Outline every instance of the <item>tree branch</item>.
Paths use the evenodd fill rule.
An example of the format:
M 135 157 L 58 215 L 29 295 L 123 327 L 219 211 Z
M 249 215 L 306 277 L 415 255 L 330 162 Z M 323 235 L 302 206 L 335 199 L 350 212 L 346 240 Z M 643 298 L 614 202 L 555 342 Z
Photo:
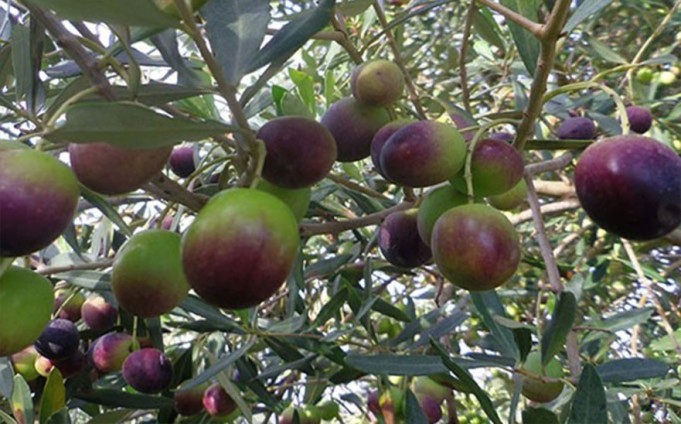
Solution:
M 309 237 L 313 235 L 326 234 L 334 234 L 353 229 L 380 224 L 384 218 L 394 212 L 406 210 L 414 206 L 413 202 L 404 202 L 397 205 L 378 212 L 361 217 L 342 221 L 336 221 L 321 223 L 313 223 L 301 224 L 299 228 L 302 237 Z

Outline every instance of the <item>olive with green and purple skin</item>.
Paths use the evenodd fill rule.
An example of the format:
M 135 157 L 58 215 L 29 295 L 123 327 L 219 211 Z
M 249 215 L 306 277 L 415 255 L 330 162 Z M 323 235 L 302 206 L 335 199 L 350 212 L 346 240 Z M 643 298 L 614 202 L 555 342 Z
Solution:
M 71 167 L 79 181 L 86 187 L 96 192 L 107 195 L 115 195 L 128 193 L 138 189 L 150 180 L 163 169 L 172 151 L 172 146 L 149 149 L 127 149 L 100 142 L 94 142 L 86 144 L 70 144 L 68 149 L 70 157 Z
M 589 217 L 604 230 L 625 238 L 635 240 L 649 240 L 661 237 L 673 231 L 681 222 L 681 159 L 674 150 L 652 138 L 633 134 L 607 138 L 591 145 L 582 153 L 575 168 L 574 180 L 578 199 Z
M 380 154 L 383 147 L 390 137 L 397 131 L 414 122 L 412 119 L 397 119 L 386 124 L 377 131 L 372 140 L 370 154 L 372 161 L 378 172 L 385 178 L 385 176 L 381 168 L 380 159 Z
M 180 387 L 175 391 L 173 396 L 174 408 L 180 415 L 189 416 L 195 415 L 201 413 L 204 409 L 203 401 L 204 393 L 209 386 L 208 382 L 198 386 L 190 388 L 189 389 Z
M 471 171 L 474 196 L 487 196 L 504 193 L 514 187 L 522 178 L 524 169 L 523 158 L 517 149 L 505 141 L 490 138 L 479 140 L 475 146 L 471 160 Z M 468 188 L 463 169 L 451 181 L 452 185 L 462 192 L 467 193 Z
M 95 331 L 100 331 L 108 329 L 114 326 L 116 322 L 118 314 L 118 310 L 114 306 L 99 295 L 93 295 L 86 299 L 81 308 L 81 316 L 86 325 L 91 329 Z
M 0 277 L 0 323 L 12 323 L 12 325 L 0 325 L 0 357 L 12 355 L 27 347 L 36 341 L 50 320 L 54 302 L 52 285 L 49 280 L 42 276 L 29 270 L 11 265 Z
M 113 292 L 120 306 L 133 314 L 144 317 L 155 317 L 171 311 L 182 302 L 189 292 L 189 285 L 183 271 L 180 253 L 181 238 L 179 234 L 164 230 L 147 230 L 135 234 L 125 243 L 117 253 L 112 269 L 111 284 Z
M 131 353 L 125 360 L 122 367 L 122 372 L 124 380 L 137 391 L 150 394 L 158 393 L 168 388 L 172 382 L 173 370 L 170 359 L 160 350 L 153 348 L 144 348 Z
M 404 90 L 405 84 L 404 75 L 398 65 L 393 62 L 382 59 L 375 59 L 358 65 L 353 70 L 350 80 L 351 90 L 355 99 L 364 104 L 372 106 L 387 106 L 398 100 Z
M 309 187 L 322 180 L 330 171 L 337 157 L 336 143 L 333 136 L 325 126 L 309 118 L 294 116 L 274 118 L 261 127 L 257 134 L 257 138 L 263 141 L 267 152 L 262 170 L 262 177 L 271 183 L 284 188 L 295 189 Z
M 202 400 L 203 406 L 208 414 L 214 417 L 224 417 L 236 410 L 237 406 L 233 399 L 229 396 L 222 386 L 218 383 L 214 383 L 205 390 Z
M 374 136 L 378 130 L 390 121 L 390 116 L 385 108 L 363 105 L 350 96 L 332 104 L 320 121 L 331 133 L 336 143 L 337 149 L 337 160 L 341 162 L 351 162 L 363 159 L 370 155 L 371 144 Z
M 128 356 L 132 353 L 134 345 L 134 340 L 131 335 L 125 333 L 113 332 L 101 336 L 97 339 L 93 343 L 89 353 L 90 357 L 90 361 L 95 368 L 102 373 L 115 372 L 120 370 Z
M 466 155 L 466 145 L 463 137 L 454 127 L 435 121 L 419 121 L 410 124 L 396 131 L 387 141 L 381 150 L 380 157 L 380 167 L 387 179 L 397 184 L 409 187 L 426 187 L 446 181 L 454 176 L 463 167 Z
M 56 317 L 70 320 L 68 321 L 76 322 L 82 318 L 81 309 L 86 299 L 84 295 L 79 291 L 75 291 L 67 286 L 59 286 L 59 283 L 55 292 L 55 299 L 54 312 L 60 311 Z
M 0 151 L 0 215 L 0 256 L 7 257 L 23 256 L 44 248 L 48 246 L 63 233 L 71 222 L 76 211 L 80 192 L 77 180 L 72 171 L 67 166 L 51 155 L 31 149 L 12 148 Z
M 589 118 L 576 116 L 578 117 L 570 117 L 561 123 L 557 130 L 557 135 L 559 139 L 591 140 L 596 137 L 596 128 L 594 122 Z
M 417 228 L 417 208 L 404 211 L 397 211 L 388 215 L 381 224 L 378 236 L 378 245 L 381 252 L 388 262 L 398 267 L 407 268 L 419 267 L 429 261 L 432 255 L 429 247 L 422 241 Z
M 313 405 L 303 405 L 298 407 L 290 406 L 283 412 L 279 419 L 279 424 L 294 424 L 294 417 L 297 411 L 298 420 L 299 424 L 319 424 L 322 419 L 320 409 Z
M 299 237 L 297 222 L 290 208 L 274 195 L 253 189 L 233 188 L 222 192 L 213 197 L 199 213 L 184 235 L 181 248 L 184 271 L 191 286 L 206 302 L 222 308 L 239 309 L 254 306 L 273 295 L 286 279 L 292 267 L 298 251 Z
M 444 213 L 454 207 L 468 203 L 468 196 L 462 193 L 449 184 L 432 189 L 428 192 L 418 208 L 417 221 L 417 227 L 419 235 L 426 245 L 430 245 L 432 230 L 438 218 Z
M 49 360 L 53 366 L 57 368 L 60 372 L 64 378 L 71 378 L 79 374 L 85 369 L 87 362 L 85 355 L 79 350 L 77 350 L 67 357 L 57 360 Z
M 518 236 L 511 222 L 500 212 L 490 206 L 478 204 L 469 204 L 456 207 L 443 214 L 437 221 L 432 231 L 431 246 L 435 262 L 444 277 L 454 284 L 466 290 L 475 291 L 491 290 L 501 285 L 513 276 L 517 269 L 520 259 L 520 249 Z
M 631 130 L 637 133 L 642 134 L 648 131 L 652 126 L 653 121 L 653 117 L 649 109 L 641 106 L 631 105 L 626 108 L 626 112 L 630 125 Z

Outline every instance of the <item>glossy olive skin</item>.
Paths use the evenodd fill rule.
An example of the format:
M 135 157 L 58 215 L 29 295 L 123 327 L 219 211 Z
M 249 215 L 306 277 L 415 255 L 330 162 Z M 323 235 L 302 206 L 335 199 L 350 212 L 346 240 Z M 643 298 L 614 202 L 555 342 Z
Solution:
M 80 337 L 77 328 L 74 323 L 68 320 L 61 318 L 50 321 L 34 344 L 36 349 L 39 354 L 49 359 L 63 359 L 75 353 L 79 345 Z
M 434 260 L 442 274 L 452 283 L 466 290 L 475 291 L 491 290 L 501 285 L 513 276 L 519 264 L 520 258 L 520 249 L 518 236 L 512 224 L 503 214 L 489 206 L 477 204 L 469 204 L 456 207 L 443 214 L 437 221 L 432 233 L 431 244 Z
M 174 406 L 175 409 L 180 415 L 189 416 L 195 415 L 200 413 L 204 410 L 203 401 L 204 392 L 208 387 L 208 383 L 204 383 L 204 384 L 188 389 L 179 388 L 175 391 L 173 396 Z
M 524 377 L 521 392 L 525 397 L 536 402 L 544 403 L 552 401 L 559 396 L 563 389 L 564 383 L 560 382 L 543 382 L 539 380 L 528 377 Z M 564 374 L 561 366 L 557 359 L 552 359 L 542 370 L 541 361 L 541 354 L 536 351 L 529 353 L 522 368 L 528 371 L 541 376 L 553 378 L 562 378 Z
M 169 312 L 183 301 L 189 290 L 189 285 L 183 271 L 180 254 L 180 234 L 164 230 L 148 230 L 133 235 L 121 248 L 117 253 L 113 266 L 111 283 L 113 292 L 121 307 L 136 315 L 144 317 L 154 317 Z
M 378 245 L 381 252 L 388 262 L 398 267 L 407 268 L 412 268 L 425 264 L 432 256 L 430 249 L 420 238 L 417 227 L 417 209 L 410 209 L 412 210 L 394 212 L 387 216 L 380 226 L 378 238 Z
M 208 387 L 204 392 L 202 401 L 204 408 L 209 415 L 216 417 L 223 417 L 228 415 L 238 408 L 236 404 L 218 382 Z
M 370 153 L 372 161 L 378 172 L 385 178 L 385 176 L 381 168 L 380 161 L 380 154 L 384 145 L 393 134 L 400 129 L 414 122 L 413 120 L 407 119 L 399 119 L 388 123 L 379 129 L 374 136 L 372 140 Z
M 419 235 L 426 245 L 430 245 L 432 232 L 435 223 L 442 214 L 454 207 L 468 203 L 468 197 L 450 185 L 447 184 L 440 187 L 435 188 L 429 191 L 424 199 L 419 206 L 417 218 L 417 226 Z
M 234 188 L 222 192 L 213 197 L 199 213 L 184 235 L 181 249 L 183 266 L 190 285 L 206 302 L 222 308 L 239 309 L 254 306 L 271 296 L 283 284 L 291 269 L 298 251 L 299 241 L 297 221 L 290 208 L 279 199 L 271 194 L 252 189 Z
M 261 127 L 257 134 L 257 138 L 263 140 L 267 152 L 262 171 L 263 178 L 271 183 L 284 188 L 295 189 L 309 187 L 320 181 L 328 174 L 337 158 L 336 140 L 325 126 L 309 118 L 294 116 L 286 116 L 271 120 Z
M 527 197 L 527 184 L 523 178 L 514 187 L 507 191 L 500 194 L 494 195 L 487 198 L 489 204 L 499 210 L 508 211 L 512 210 L 524 203 Z
M 91 329 L 95 331 L 100 331 L 108 329 L 114 326 L 116 322 L 118 314 L 118 311 L 115 307 L 100 296 L 91 296 L 85 300 L 81 308 L 81 316 L 86 325 Z
M 124 149 L 105 143 L 96 142 L 87 144 L 69 144 L 69 151 L 71 166 L 79 181 L 88 188 L 96 192 L 107 195 L 113 195 L 124 194 L 136 190 L 149 181 L 163 169 L 172 151 L 172 146 L 163 147 L 152 149 Z
M 119 371 L 122 367 L 125 360 L 132 353 L 134 341 L 130 334 L 113 332 L 104 335 L 95 340 L 90 351 L 90 360 L 92 364 L 99 372 L 106 373 Z
M 642 134 L 648 131 L 652 126 L 653 121 L 653 117 L 649 109 L 641 106 L 632 105 L 627 107 L 626 110 L 627 115 L 630 125 L 631 130 L 637 133 Z
M 386 109 L 379 107 L 368 106 L 360 103 L 352 97 L 348 97 L 335 102 L 322 117 L 321 122 L 331 133 L 336 143 L 337 149 L 337 160 L 341 162 L 351 162 L 363 159 L 369 156 L 372 140 L 377 131 L 391 120 Z
M 290 189 L 277 186 L 264 180 L 260 180 L 256 185 L 256 189 L 273 195 L 283 201 L 290 208 L 299 223 L 305 216 L 309 207 L 311 199 L 311 190 L 309 187 L 298 189 Z
M 61 318 L 66 319 L 75 323 L 81 318 L 81 310 L 82 306 L 85 301 L 85 296 L 79 291 L 75 292 L 66 288 L 60 288 L 55 291 L 55 299 L 54 312 L 59 311 L 58 317 Z
M 30 346 L 14 354 L 10 357 L 15 372 L 23 376 L 26 381 L 31 381 L 36 379 L 39 375 L 35 367 L 35 362 L 38 356 L 38 354 L 33 345 Z
M 387 106 L 398 100 L 404 90 L 405 83 L 403 74 L 398 65 L 391 61 L 380 59 L 365 62 L 355 67 L 351 75 L 350 83 L 353 96 L 361 103 L 372 106 Z
M 168 161 L 169 166 L 172 172 L 179 177 L 184 178 L 188 177 L 197 169 L 194 160 L 194 152 L 192 148 L 188 146 L 181 146 L 173 149 Z
M 471 167 L 474 196 L 489 196 L 503 193 L 513 188 L 522 179 L 524 168 L 523 158 L 520 152 L 510 144 L 502 140 L 487 138 L 478 141 L 473 152 Z M 452 181 L 452 185 L 463 192 L 468 192 L 463 169 Z
M 395 183 L 409 187 L 426 187 L 443 182 L 453 177 L 463 166 L 466 155 L 466 145 L 463 137 L 454 127 L 435 121 L 420 121 L 408 125 L 398 130 L 389 138 L 381 150 L 380 157 L 381 168 L 386 178 Z
M 31 345 L 41 334 L 50 319 L 54 303 L 52 285 L 46 278 L 27 269 L 11 266 L 0 277 L 0 323 L 12 323 L 12 325 L 0 325 L 0 357 L 12 355 Z
M 79 191 L 78 183 L 72 171 L 57 159 L 45 153 L 30 149 L 13 148 L 0 151 L 0 215 L 0 256 L 7 257 L 23 256 L 46 247 L 61 235 L 72 221 L 78 203 Z
M 583 152 L 575 168 L 575 187 L 580 203 L 590 218 L 604 230 L 628 239 L 637 240 L 649 240 L 661 237 L 675 229 L 681 222 L 681 158 L 669 147 L 651 138 L 637 135 L 625 135 L 605 139 L 590 146 Z
M 139 392 L 152 394 L 161 392 L 169 387 L 171 383 L 173 375 L 173 370 L 172 365 L 168 357 L 160 350 L 153 348 L 144 348 L 134 352 L 129 355 L 123 364 L 122 371 L 123 377 L 127 383 Z
M 585 117 L 570 117 L 564 121 L 557 129 L 557 135 L 559 139 L 565 139 L 588 140 L 594 139 L 596 136 L 596 128 L 593 120 Z

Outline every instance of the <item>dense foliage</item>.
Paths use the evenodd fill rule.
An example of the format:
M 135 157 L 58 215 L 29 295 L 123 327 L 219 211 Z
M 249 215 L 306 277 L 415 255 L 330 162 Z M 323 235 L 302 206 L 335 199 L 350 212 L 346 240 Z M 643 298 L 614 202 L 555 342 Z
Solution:
M 647 217 L 627 237 L 644 241 L 627 240 L 596 225 L 581 207 L 575 191 L 575 166 L 583 150 L 598 140 L 635 130 L 681 152 L 681 0 L 596 0 L 387 0 L 164 0 L 23 0 L 3 2 L 0 50 L 0 212 L 0 299 L 0 355 L 0 405 L 0 417 L 9 423 L 122 422 L 329 422 L 572 423 L 681 422 L 679 279 L 681 231 L 674 220 L 659 232 L 656 200 L 677 207 L 680 187 L 675 162 L 637 164 L 636 152 L 625 161 L 629 173 L 661 174 L 670 184 L 654 200 L 632 185 L 621 190 L 638 195 L 626 209 L 614 203 L 612 215 Z M 475 181 L 476 159 L 447 160 L 503 132 L 522 153 L 525 183 L 518 199 L 467 197 L 500 184 L 493 171 L 487 185 Z M 369 137 L 393 119 L 404 119 L 391 132 L 425 119 L 417 148 L 441 153 L 435 162 L 414 162 L 341 150 L 330 142 L 370 124 Z M 449 215 L 434 230 L 435 263 L 418 235 L 415 216 L 390 214 L 422 206 L 430 186 L 452 180 L 452 206 L 473 201 L 506 210 L 503 214 L 483 205 L 457 206 L 464 216 Z M 57 302 L 49 329 L 76 324 L 80 339 L 78 363 L 63 363 L 64 335 L 44 331 L 35 346 L 48 364 L 8 356 L 36 340 L 46 324 L 44 292 L 34 291 L 30 308 L 26 286 L 3 290 L 2 278 L 45 285 L 39 274 L 50 279 Z M 452 246 L 444 222 L 460 234 L 472 225 L 482 225 L 486 240 L 501 240 L 503 253 L 472 272 L 444 250 L 474 245 Z M 406 77 L 395 93 L 363 94 L 357 64 L 384 58 Z M 31 187 L 39 191 L 42 201 L 20 218 L 7 206 Z M 596 136 L 574 132 L 560 133 L 559 124 L 577 115 L 595 122 Z M 384 239 L 410 226 L 413 245 L 396 253 Z M 289 161 L 274 162 L 276 148 L 307 159 L 302 169 L 285 169 Z M 19 152 L 26 150 L 44 152 L 73 167 L 80 186 L 45 156 Z M 633 104 L 652 111 L 652 129 L 634 115 L 624 109 Z M 69 216 L 59 239 L 46 233 L 53 217 Z M 225 275 L 238 283 L 226 300 L 214 289 Z M 364 108 L 353 116 L 337 102 L 354 94 Z M 318 151 L 298 147 L 300 133 L 327 145 Z M 282 197 L 293 213 L 268 194 L 255 199 L 246 186 Z M 8 239 L 33 236 L 25 246 L 10 245 Z M 131 350 L 148 362 L 122 362 Z M 460 147 L 442 146 L 446 137 L 460 139 Z M 300 193 L 272 185 L 278 178 Z M 491 291 L 468 291 L 470 281 Z M 195 409 L 176 402 L 179 391 Z M 97 150 L 104 142 L 125 150 Z M 464 282 L 455 280 L 463 268 L 469 273 Z M 499 267 L 500 282 L 487 275 Z M 145 235 L 155 243 L 141 249 Z M 177 254 L 182 243 L 184 272 Z M 457 176 L 442 174 L 456 166 Z

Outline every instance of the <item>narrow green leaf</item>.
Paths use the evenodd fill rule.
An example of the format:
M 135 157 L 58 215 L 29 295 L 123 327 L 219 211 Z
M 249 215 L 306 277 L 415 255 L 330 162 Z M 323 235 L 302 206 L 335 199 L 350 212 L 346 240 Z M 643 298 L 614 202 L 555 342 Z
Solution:
M 133 409 L 159 409 L 173 405 L 173 400 L 166 397 L 124 392 L 124 391 L 113 389 L 95 389 L 84 392 L 77 392 L 72 396 L 78 399 L 93 403 L 111 407 L 121 407 Z
M 119 215 L 117 210 L 112 206 L 100 195 L 80 184 L 81 196 L 96 208 L 124 233 L 128 236 L 132 236 L 132 232 L 120 215 Z
M 429 421 L 422 409 L 416 397 L 412 391 L 408 389 L 406 392 L 405 406 L 406 424 L 428 424 Z
M 100 272 L 101 271 L 79 270 L 74 271 L 69 271 L 56 274 L 52 277 L 61 279 L 66 281 L 72 285 L 94 291 L 99 292 L 111 291 L 111 280 L 110 273 Z
M 237 333 L 243 333 L 243 331 L 237 323 L 226 315 L 222 313 L 219 309 L 207 304 L 199 298 L 193 295 L 188 295 L 181 304 L 180 307 L 185 310 L 205 318 L 209 322 L 217 326 L 230 328 Z
M 474 31 L 480 35 L 484 40 L 500 49 L 503 53 L 505 50 L 505 45 L 501 33 L 500 28 L 490 12 L 485 8 L 479 8 L 474 12 L 473 25 Z
M 589 38 L 589 39 L 589 45 L 593 50 L 595 54 L 605 61 L 610 62 L 617 64 L 624 64 L 628 63 L 627 59 L 619 54 L 614 50 L 604 43 L 593 37 Z
M 431 344 L 439 354 L 444 365 L 466 386 L 467 386 L 477 399 L 488 418 L 495 424 L 502 424 L 501 420 L 498 415 L 494 405 L 491 401 L 487 394 L 476 382 L 469 373 L 454 362 L 440 344 L 434 340 L 431 340 Z
M 53 10 L 60 18 L 71 20 L 95 22 L 103 22 L 114 24 L 133 26 L 164 27 L 179 27 L 179 21 L 168 14 L 161 11 L 152 0 L 89 0 L 85 1 L 79 0 L 31 0 L 31 2 L 41 7 Z
M 152 148 L 172 145 L 185 141 L 198 141 L 232 131 L 236 128 L 214 121 L 194 121 L 183 118 L 172 118 L 158 113 L 141 104 L 130 102 L 82 102 L 74 105 L 67 110 L 65 123 L 46 136 L 49 140 L 79 143 L 104 142 L 127 148 Z
M 4 424 L 18 424 L 15 420 L 1 409 L 0 410 L 0 418 Z
M 573 400 L 569 418 L 569 424 L 608 424 L 607 401 L 604 387 L 598 373 L 594 367 L 590 364 L 586 364 L 583 369 Z
M 317 7 L 303 13 L 287 24 L 273 36 L 271 40 L 264 46 L 254 58 L 246 72 L 251 72 L 273 62 L 279 63 L 283 63 L 301 47 L 315 34 L 327 26 L 332 17 L 335 0 L 322 0 Z
M 588 18 L 609 5 L 614 0 L 591 0 L 589 1 L 582 1 L 581 3 L 569 18 L 565 26 L 564 31 L 569 34 L 575 27 L 583 22 Z
M 25 379 L 21 375 L 17 374 L 14 378 L 14 390 L 11 397 L 12 412 L 16 420 L 20 424 L 30 424 L 34 423 L 34 416 L 33 403 L 31 395 L 31 391 Z
M 502 354 L 518 359 L 520 355 L 513 332 L 507 328 L 499 325 L 495 319 L 496 316 L 504 317 L 505 313 L 504 308 L 496 292 L 494 291 L 479 292 L 471 293 L 471 298 L 476 309 L 486 327 L 489 329 L 492 335 L 502 348 Z
M 441 360 L 437 356 L 429 355 L 393 355 L 389 354 L 369 355 L 364 355 L 350 354 L 345 359 L 346 365 L 358 369 L 367 373 L 378 375 L 405 375 L 410 376 L 423 375 L 427 375 L 446 372 L 447 368 L 443 365 Z
M 69 415 L 69 411 L 67 407 L 64 407 L 59 410 L 51 414 L 46 421 L 45 424 L 71 424 L 71 420 Z
M 0 396 L 4 397 L 8 399 L 11 398 L 14 388 L 14 374 L 9 357 L 0 357 Z M 0 278 L 6 269 L 3 265 L 7 264 L 7 268 L 11 264 L 14 258 L 8 259 L 4 258 L 0 258 Z
M 48 375 L 42 395 L 39 410 L 39 423 L 42 424 L 46 423 L 52 414 L 58 411 L 64 407 L 66 402 L 66 392 L 64 384 L 64 380 L 60 372 L 57 368 L 53 368 Z
M 541 344 L 541 351 L 542 363 L 545 367 L 563 347 L 567 336 L 573 325 L 576 314 L 576 300 L 574 296 L 571 292 L 565 291 L 561 293 L 555 308 L 550 322 L 542 337 Z
M 540 41 L 532 34 L 513 22 L 507 21 L 517 49 L 520 56 L 529 74 L 534 77 L 535 69 L 539 55 L 540 47 Z M 519 13 L 525 17 L 533 21 L 537 22 L 537 12 L 541 4 L 541 0 L 500 0 L 503 5 Z
M 189 389 L 197 386 L 209 380 L 217 374 L 221 372 L 248 352 L 255 343 L 255 339 L 249 340 L 237 350 L 225 355 L 216 362 L 216 363 L 205 370 L 199 375 L 189 380 L 183 384 L 183 388 Z
M 347 299 L 348 295 L 348 291 L 345 287 L 340 290 L 322 307 L 314 321 L 311 325 L 311 329 L 312 328 L 318 327 L 324 324 L 330 319 L 337 314 L 342 307 L 345 303 Z
M 523 424 L 559 424 L 558 417 L 554 413 L 547 409 L 543 408 L 529 408 L 522 411 L 522 416 Z
M 631 381 L 639 379 L 657 378 L 664 377 L 670 369 L 670 365 L 659 360 L 643 358 L 627 358 L 614 360 L 598 365 L 596 369 L 603 382 L 608 382 L 613 383 Z
M 225 76 L 230 83 L 237 85 L 247 70 L 250 63 L 254 60 L 267 31 L 267 27 L 270 17 L 268 0 L 212 0 L 200 11 L 206 22 L 206 30 L 212 49 L 223 69 Z
M 31 55 L 31 32 L 28 25 L 17 24 L 13 26 L 11 38 L 11 50 L 13 70 L 16 79 L 15 86 L 15 91 L 17 102 L 25 98 L 33 93 L 34 74 L 33 63 Z
M 410 322 L 412 318 L 402 310 L 388 302 L 380 298 L 379 297 L 372 307 L 372 310 L 379 313 L 403 322 Z

